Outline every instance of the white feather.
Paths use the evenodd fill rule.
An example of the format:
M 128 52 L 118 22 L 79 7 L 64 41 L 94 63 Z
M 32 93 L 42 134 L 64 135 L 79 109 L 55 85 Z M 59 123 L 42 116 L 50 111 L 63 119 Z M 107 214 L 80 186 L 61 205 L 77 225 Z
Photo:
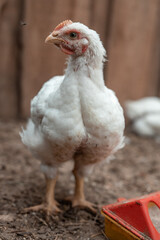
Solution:
M 21 139 L 24 144 L 31 150 L 35 148 L 43 145 L 43 138 L 41 132 L 35 125 L 31 119 L 30 118 L 27 124 L 26 129 L 23 129 L 22 127 L 22 131 L 20 133 Z

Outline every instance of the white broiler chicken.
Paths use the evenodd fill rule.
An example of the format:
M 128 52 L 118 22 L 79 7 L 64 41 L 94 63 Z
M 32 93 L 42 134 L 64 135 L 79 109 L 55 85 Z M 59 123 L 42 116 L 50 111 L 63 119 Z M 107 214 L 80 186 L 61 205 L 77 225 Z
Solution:
M 55 44 L 63 52 L 69 55 L 67 67 L 64 76 L 58 76 L 54 77 L 44 84 L 38 95 L 34 97 L 31 103 L 31 117 L 25 130 L 21 132 L 22 141 L 41 161 L 41 169 L 45 175 L 46 179 L 46 189 L 45 202 L 39 205 L 27 209 L 35 211 L 43 209 L 49 214 L 54 211 L 60 211 L 54 197 L 54 191 L 58 173 L 58 169 L 63 163 L 72 159 L 74 161 L 75 191 L 72 201 L 72 206 L 80 206 L 87 207 L 93 210 L 93 204 L 86 200 L 84 194 L 84 176 L 91 171 L 95 164 L 108 158 L 123 146 L 124 118 L 122 109 L 113 91 L 107 88 L 104 83 L 103 72 L 103 64 L 106 53 L 98 34 L 81 23 L 76 22 L 74 23 L 70 20 L 66 20 L 58 25 L 51 34 L 47 37 L 46 42 Z
M 160 136 L 160 98 L 156 97 L 146 97 L 141 99 L 133 101 L 127 101 L 125 104 L 125 108 L 127 117 L 132 121 L 132 128 L 134 132 L 141 136 L 154 137 L 158 139 Z

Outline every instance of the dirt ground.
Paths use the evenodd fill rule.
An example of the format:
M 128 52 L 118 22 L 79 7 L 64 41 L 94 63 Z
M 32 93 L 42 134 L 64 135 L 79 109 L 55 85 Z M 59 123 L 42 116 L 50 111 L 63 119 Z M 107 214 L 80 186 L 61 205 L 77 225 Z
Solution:
M 62 213 L 52 216 L 50 220 L 46 221 L 43 213 L 23 213 L 23 208 L 40 203 L 43 198 L 45 190 L 45 182 L 42 174 L 39 170 L 39 161 L 33 158 L 27 149 L 23 145 L 20 140 L 19 133 L 21 126 L 25 124 L 21 122 L 1 122 L 0 123 L 0 240 L 29 240 L 33 239 L 40 240 L 103 240 L 107 239 L 104 234 L 104 219 L 98 208 L 96 215 L 86 210 L 76 208 L 72 209 L 70 204 L 62 200 L 67 196 L 73 193 L 74 185 L 74 179 L 71 173 L 71 163 L 67 164 L 60 170 L 59 179 L 56 186 L 56 198 L 59 202 L 63 211 Z M 85 180 L 85 193 L 87 199 L 101 206 L 116 202 L 117 198 L 122 197 L 129 198 L 136 197 L 159 190 L 160 176 L 160 144 L 152 139 L 139 138 L 127 130 L 126 134 L 127 138 L 127 143 L 124 149 L 118 152 L 115 159 L 108 164 L 97 166 L 91 176 Z

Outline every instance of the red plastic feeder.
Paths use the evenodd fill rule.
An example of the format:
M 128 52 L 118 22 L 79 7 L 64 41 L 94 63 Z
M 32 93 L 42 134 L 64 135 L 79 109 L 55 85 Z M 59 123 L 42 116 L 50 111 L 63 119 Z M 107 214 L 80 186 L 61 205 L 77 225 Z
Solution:
M 130 239 L 155 240 L 160 240 L 160 233 L 158 232 L 157 225 L 160 230 L 160 217 L 157 218 L 160 214 L 159 209 L 160 211 L 160 191 L 155 193 L 138 198 L 128 200 L 124 199 L 119 199 L 117 203 L 105 206 L 102 209 L 102 213 L 105 217 L 105 232 L 107 237 L 111 240 L 126 240 Z M 151 213 L 154 209 L 157 211 L 152 218 Z M 156 218 L 156 221 L 154 221 L 153 217 L 157 217 Z M 158 215 L 157 213 L 158 208 Z

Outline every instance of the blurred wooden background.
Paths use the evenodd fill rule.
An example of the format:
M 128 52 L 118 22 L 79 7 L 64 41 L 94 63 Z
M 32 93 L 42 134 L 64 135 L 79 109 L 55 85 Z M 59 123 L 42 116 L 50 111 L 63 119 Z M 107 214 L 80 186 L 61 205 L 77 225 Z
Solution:
M 0 117 L 7 118 L 11 118 L 28 117 L 30 109 L 30 100 L 38 91 L 44 82 L 54 75 L 63 74 L 64 65 L 66 56 L 57 49 L 51 45 L 45 45 L 44 40 L 57 24 L 66 19 L 82 22 L 97 31 L 100 35 L 108 54 L 108 61 L 105 65 L 104 71 L 106 84 L 115 91 L 123 106 L 125 99 L 135 99 L 153 95 L 160 96 L 160 70 L 159 72 L 160 58 L 160 0 L 46 0 L 0 0 Z

